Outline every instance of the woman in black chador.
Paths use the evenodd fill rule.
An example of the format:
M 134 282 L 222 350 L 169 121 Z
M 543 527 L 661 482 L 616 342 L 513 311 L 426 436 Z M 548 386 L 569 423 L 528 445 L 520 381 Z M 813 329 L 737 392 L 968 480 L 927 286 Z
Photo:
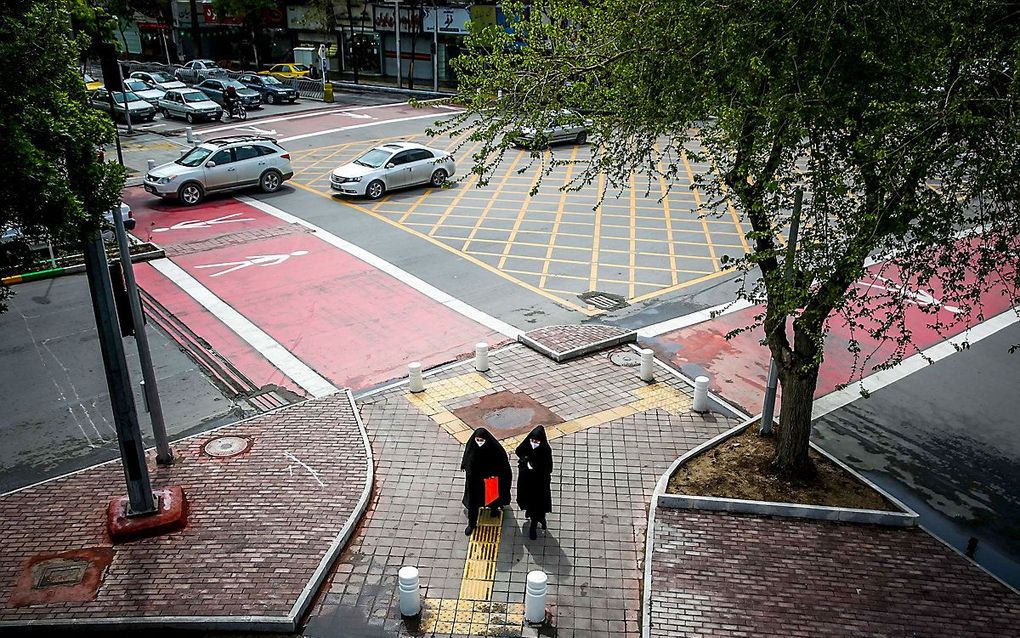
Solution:
M 478 428 L 466 443 L 461 467 L 466 473 L 466 478 L 463 502 L 468 511 L 468 525 L 465 530 L 465 535 L 470 535 L 477 523 L 479 509 L 488 505 L 494 515 L 499 513 L 502 507 L 510 503 L 511 495 L 512 472 L 508 455 L 495 437 L 486 428 Z M 485 478 L 496 477 L 498 481 L 498 497 L 493 503 L 485 504 Z
M 525 512 L 527 518 L 531 520 L 529 536 L 532 541 L 537 538 L 536 525 L 540 523 L 543 529 L 547 529 L 546 514 L 552 511 L 551 500 L 551 478 L 553 467 L 552 452 L 543 426 L 537 426 L 515 450 L 519 460 L 518 492 L 517 503 Z

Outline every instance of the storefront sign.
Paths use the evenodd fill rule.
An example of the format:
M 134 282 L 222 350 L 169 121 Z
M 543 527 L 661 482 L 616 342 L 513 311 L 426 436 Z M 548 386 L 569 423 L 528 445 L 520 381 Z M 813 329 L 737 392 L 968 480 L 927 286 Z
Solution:
M 393 6 L 379 5 L 373 5 L 373 23 L 375 30 L 380 32 L 389 31 L 396 31 L 396 26 L 395 11 Z M 401 7 L 400 12 L 400 29 L 401 33 L 421 30 L 421 23 L 422 17 L 421 12 L 417 9 L 408 9 Z
M 428 32 L 436 31 L 447 34 L 465 34 L 469 33 L 468 24 L 473 14 L 468 9 L 443 7 L 435 8 L 424 7 L 423 12 L 423 31 Z
M 324 22 L 323 16 L 318 12 L 310 12 L 306 6 L 294 5 L 288 5 L 286 9 L 287 25 L 290 29 L 326 32 L 327 28 Z

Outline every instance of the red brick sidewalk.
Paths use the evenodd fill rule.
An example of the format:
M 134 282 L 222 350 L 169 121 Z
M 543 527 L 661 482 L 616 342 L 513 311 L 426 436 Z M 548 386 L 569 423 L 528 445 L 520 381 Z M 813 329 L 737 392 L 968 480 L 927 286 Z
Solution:
M 189 502 L 187 526 L 177 533 L 112 546 L 105 529 L 105 509 L 109 500 L 124 493 L 123 471 L 117 461 L 0 496 L 0 535 L 5 546 L 0 561 L 0 627 L 26 624 L 92 626 L 148 624 L 292 631 L 367 503 L 372 470 L 367 441 L 348 394 L 339 394 L 270 413 L 176 443 L 177 462 L 167 469 L 149 465 L 154 489 L 175 485 L 183 486 Z M 203 450 L 210 439 L 239 436 L 247 449 L 236 456 L 216 458 Z

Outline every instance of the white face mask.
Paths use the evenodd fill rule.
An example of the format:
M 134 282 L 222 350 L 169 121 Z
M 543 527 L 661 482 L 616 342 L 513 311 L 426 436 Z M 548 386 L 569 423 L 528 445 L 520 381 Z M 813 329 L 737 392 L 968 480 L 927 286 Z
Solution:
M 475 442 L 478 447 L 482 447 L 485 443 L 485 439 L 481 439 L 477 438 L 476 437 Z
M 528 441 L 530 442 L 530 444 L 533 449 L 537 449 L 540 445 L 541 444 L 540 442 L 533 439 L 532 439 Z

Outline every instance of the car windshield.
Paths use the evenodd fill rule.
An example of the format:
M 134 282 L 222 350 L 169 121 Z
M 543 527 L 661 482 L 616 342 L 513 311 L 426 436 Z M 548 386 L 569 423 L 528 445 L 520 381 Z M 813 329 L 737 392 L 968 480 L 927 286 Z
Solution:
M 243 84 L 236 80 L 229 80 L 223 81 L 224 89 L 228 86 L 233 86 L 234 88 L 239 90 L 248 88 L 243 85 Z
M 309 67 L 305 65 L 299 65 L 295 64 L 297 65 L 293 65 L 293 70 L 297 72 L 304 72 L 309 71 Z
M 87 83 L 91 83 L 95 81 L 89 74 L 85 74 L 84 77 L 84 81 Z
M 172 78 L 166 75 L 158 73 L 153 73 L 149 75 L 153 81 L 161 83 L 168 82 L 172 81 Z
M 131 91 L 143 91 L 148 89 L 148 86 L 143 82 L 139 80 L 124 80 L 124 86 Z
M 372 168 L 378 168 L 384 165 L 391 156 L 390 152 L 379 149 L 372 149 L 354 160 L 353 163 L 359 165 Z
M 200 165 L 213 152 L 209 149 L 200 146 L 192 149 L 180 158 L 175 161 L 175 163 L 188 167 L 195 167 Z
M 142 100 L 138 96 L 131 92 L 116 92 L 112 94 L 114 99 L 117 103 L 124 104 L 126 100 L 126 102 L 133 102 Z
M 264 85 L 280 85 L 283 83 L 276 78 L 272 76 L 264 76 L 262 79 Z
M 207 101 L 208 97 L 203 93 L 199 91 L 190 91 L 192 92 L 183 93 L 182 96 L 185 102 L 192 103 Z

